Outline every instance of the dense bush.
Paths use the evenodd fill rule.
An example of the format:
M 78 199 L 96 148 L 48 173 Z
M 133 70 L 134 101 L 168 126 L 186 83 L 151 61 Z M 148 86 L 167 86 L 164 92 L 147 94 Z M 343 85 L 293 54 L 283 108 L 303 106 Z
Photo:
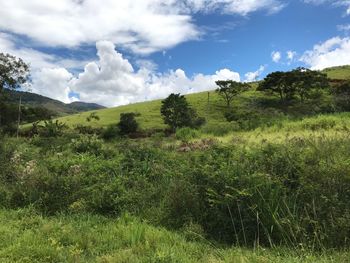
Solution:
M 120 116 L 120 120 L 117 126 L 118 126 L 120 135 L 127 135 L 133 133 L 134 133 L 138 130 L 139 126 L 135 118 L 135 117 L 139 115 L 135 113 L 121 113 Z
M 188 127 L 184 127 L 186 128 L 181 128 L 176 131 L 176 138 L 184 142 L 188 142 L 192 139 L 198 138 L 199 136 L 199 131 L 192 129 Z
M 120 130 L 118 126 L 119 125 L 110 125 L 106 128 L 104 129 L 101 135 L 103 139 L 108 140 L 110 140 L 116 138 L 120 135 Z
M 348 149 L 349 139 L 343 138 L 329 140 L 325 137 L 309 139 L 301 138 L 289 138 L 282 144 L 267 143 L 257 146 L 245 147 L 241 144 L 226 146 L 215 144 L 205 150 L 182 153 L 156 148 L 152 145 L 123 141 L 113 145 L 114 150 L 109 152 L 101 148 L 101 142 L 95 137 L 83 136 L 70 144 L 63 143 L 64 137 L 52 138 L 34 138 L 30 144 L 24 140 L 7 139 L 0 147 L 0 205 L 10 208 L 32 205 L 46 213 L 53 214 L 61 211 L 74 212 L 85 211 L 103 214 L 118 215 L 124 212 L 129 212 L 157 224 L 161 224 L 170 228 L 182 229 L 194 224 L 199 229 L 203 229 L 203 234 L 220 241 L 251 246 L 259 244 L 268 246 L 280 244 L 294 246 L 299 244 L 313 248 L 348 246 L 350 230 L 350 206 L 348 201 L 350 197 L 350 153 Z M 44 148 L 48 143 L 39 143 L 40 140 L 50 140 L 51 148 Z

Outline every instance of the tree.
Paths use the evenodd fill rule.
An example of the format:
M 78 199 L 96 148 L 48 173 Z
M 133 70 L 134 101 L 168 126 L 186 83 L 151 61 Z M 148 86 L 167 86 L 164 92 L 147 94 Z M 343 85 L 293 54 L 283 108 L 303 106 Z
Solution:
M 263 81 L 259 84 L 258 90 L 261 91 L 270 91 L 273 93 L 277 93 L 282 101 L 289 99 L 291 99 L 294 93 L 293 87 L 289 84 L 291 84 L 291 79 L 287 76 L 285 72 L 277 71 L 278 72 L 273 72 L 267 75 Z
M 0 53 L 0 127 L 3 126 L 4 121 L 2 120 L 6 115 L 3 109 L 7 107 L 4 101 L 2 94 L 4 89 L 16 89 L 28 81 L 29 77 L 29 66 L 21 59 L 8 54 Z M 11 121 L 12 122 L 16 121 L 14 117 Z
M 344 111 L 349 111 L 350 109 L 350 81 L 348 80 L 344 80 L 346 81 L 343 81 L 333 87 L 332 91 L 334 98 L 336 104 L 338 109 Z
M 218 87 L 219 85 L 219 87 L 216 91 L 225 101 L 228 109 L 229 108 L 230 108 L 231 103 L 235 96 L 249 89 L 250 85 L 246 83 L 243 83 L 230 80 L 222 81 L 224 80 L 220 80 L 215 82 Z
M 325 74 L 321 72 L 300 67 L 296 69 L 286 73 L 290 75 L 290 78 L 295 88 L 295 91 L 299 96 L 302 102 L 307 98 L 309 97 L 312 90 L 319 89 L 323 89 L 329 87 L 329 82 L 326 74 Z
M 136 132 L 139 126 L 135 118 L 137 116 L 139 116 L 135 113 L 121 113 L 120 116 L 120 121 L 117 125 L 119 129 L 119 133 L 122 135 L 125 135 Z
M 16 89 L 28 81 L 29 77 L 29 66 L 22 59 L 14 57 L 14 56 L 7 54 L 0 53 L 0 94 L 2 93 L 3 89 L 7 88 L 8 89 Z
M 87 122 L 91 122 L 93 120 L 99 121 L 100 119 L 100 118 L 97 114 L 96 112 L 93 112 L 86 118 Z
M 172 131 L 175 132 L 177 128 L 186 127 L 197 128 L 205 123 L 205 118 L 199 117 L 194 109 L 190 107 L 186 99 L 183 95 L 177 94 L 170 94 L 167 98 L 162 101 L 161 111 L 161 115 L 163 116 L 164 123 L 169 125 Z
M 259 85 L 258 90 L 263 91 L 270 91 L 274 93 L 277 93 L 282 101 L 288 100 L 292 99 L 295 95 L 299 95 L 301 101 L 303 101 L 310 96 L 312 90 L 324 88 L 328 87 L 329 83 L 326 75 L 318 71 L 315 71 L 300 67 L 288 72 L 283 72 L 279 71 L 268 74 L 265 78 Z

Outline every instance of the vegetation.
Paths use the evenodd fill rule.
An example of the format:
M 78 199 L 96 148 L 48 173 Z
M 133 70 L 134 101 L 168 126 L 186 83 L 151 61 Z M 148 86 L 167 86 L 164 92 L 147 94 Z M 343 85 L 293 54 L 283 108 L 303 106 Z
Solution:
M 175 132 L 177 128 L 188 127 L 196 128 L 199 127 L 205 123 L 205 119 L 198 117 L 196 111 L 192 108 L 191 108 L 186 99 L 183 95 L 177 94 L 170 94 L 167 98 L 162 101 L 162 105 L 160 111 L 164 119 L 164 123 L 169 125 L 172 131 Z
M 268 74 L 264 80 L 259 84 L 258 90 L 263 91 L 270 91 L 273 93 L 277 93 L 282 101 L 291 100 L 297 95 L 303 103 L 305 99 L 310 97 L 313 91 L 321 89 L 327 88 L 329 85 L 326 74 L 322 73 L 318 71 L 313 71 L 308 69 L 302 68 L 298 68 L 288 72 L 275 72 Z
M 191 263 L 202 262 L 206 263 L 213 262 L 272 262 L 281 263 L 318 262 L 322 263 L 331 262 L 347 262 L 350 253 L 331 252 L 325 253 L 314 253 L 306 251 L 295 251 L 283 248 L 271 250 L 258 249 L 254 250 L 219 247 L 196 236 L 189 228 L 181 234 L 168 231 L 163 228 L 156 228 L 128 215 L 124 215 L 118 219 L 113 219 L 95 215 L 84 214 L 61 215 L 54 217 L 44 217 L 30 209 L 23 209 L 15 211 L 0 210 L 0 230 L 1 234 L 0 253 L 0 261 L 5 263 L 14 262 L 116 262 L 124 263 L 135 262 L 172 262 Z
M 139 126 L 136 120 L 135 121 L 136 114 L 134 113 L 121 113 L 120 120 L 120 121 L 118 124 L 119 132 L 121 135 L 125 135 L 129 134 L 134 133 L 137 131 Z
M 342 80 L 329 87 L 324 74 L 303 69 L 286 72 L 271 73 L 262 84 L 251 84 L 249 89 L 238 86 L 231 102 L 235 107 L 230 112 L 218 92 L 195 94 L 186 97 L 174 93 L 162 101 L 156 101 L 87 113 L 42 123 L 38 122 L 23 129 L 23 137 L 15 138 L 8 135 L 0 135 L 0 224 L 7 227 L 1 228 L 0 259 L 5 262 L 55 262 L 59 261 L 90 262 L 230 262 L 238 261 L 272 262 L 341 262 L 349 259 L 350 213 L 350 150 L 350 114 L 342 111 L 347 108 L 337 98 L 348 94 L 348 83 Z M 284 101 L 260 90 L 277 92 Z M 209 120 L 204 126 L 198 128 L 203 121 L 197 113 Z M 165 125 L 169 125 L 173 133 L 167 133 Z
M 11 104 L 16 104 L 17 106 L 21 96 L 22 106 L 30 108 L 37 107 L 44 108 L 49 111 L 53 113 L 52 116 L 55 117 L 65 116 L 67 115 L 79 113 L 79 112 L 92 111 L 103 109 L 104 107 L 100 105 L 92 103 L 78 102 L 74 102 L 67 104 L 60 101 L 49 98 L 38 94 L 27 92 L 15 90 L 4 90 L 3 94 L 6 98 L 6 101 Z
M 234 97 L 243 92 L 248 90 L 250 88 L 249 84 L 228 80 L 224 81 L 220 80 L 215 82 L 218 87 L 219 85 L 219 87 L 216 91 L 222 99 L 226 102 L 227 108 L 230 108 L 231 103 L 234 98 Z

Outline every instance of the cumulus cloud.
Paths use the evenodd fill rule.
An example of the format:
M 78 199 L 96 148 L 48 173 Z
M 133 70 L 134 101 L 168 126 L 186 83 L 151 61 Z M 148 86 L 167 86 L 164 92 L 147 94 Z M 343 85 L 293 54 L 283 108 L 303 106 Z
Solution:
M 350 38 L 348 37 L 343 38 L 339 37 L 334 37 L 322 43 L 315 45 L 312 50 L 306 51 L 303 55 L 300 60 L 308 65 L 313 69 L 319 69 L 317 70 L 323 69 L 328 67 L 344 65 L 350 64 Z
M 171 93 L 180 93 L 185 94 L 215 89 L 215 81 L 231 79 L 236 81 L 240 81 L 240 75 L 236 72 L 226 69 L 220 70 L 211 75 L 196 74 L 189 78 L 182 69 L 179 69 L 162 74 L 157 73 L 153 70 L 152 63 L 149 68 L 146 62 L 137 72 L 127 59 L 123 58 L 122 54 L 116 51 L 113 43 L 108 41 L 99 41 L 96 46 L 98 51 L 98 56 L 99 60 L 87 64 L 83 72 L 69 82 L 70 90 L 79 93 L 81 101 L 94 102 L 109 106 L 115 106 L 135 102 L 160 98 L 164 98 Z
M 250 82 L 257 81 L 262 73 L 264 72 L 265 68 L 265 66 L 261 65 L 263 66 L 260 66 L 258 70 L 254 72 L 249 72 L 245 74 L 245 82 Z
M 43 46 L 57 46 L 74 47 L 89 43 L 94 43 L 102 39 L 108 40 L 119 46 L 131 49 L 133 52 L 146 54 L 166 49 L 188 40 L 197 39 L 201 33 L 194 23 L 192 14 L 198 12 L 210 12 L 219 11 L 229 14 L 245 15 L 260 10 L 266 10 L 270 12 L 278 12 L 284 5 L 278 0 L 184 0 L 180 1 L 174 0 L 125 0 L 121 1 L 109 0 L 85 0 L 81 1 L 75 0 L 46 1 L 30 0 L 0 0 L 0 30 L 26 36 Z
M 273 62 L 278 63 L 281 59 L 281 52 L 277 51 L 273 51 L 271 54 L 271 59 L 272 57 Z
M 32 92 L 37 93 L 52 98 L 68 103 L 76 99 L 69 98 L 70 89 L 68 86 L 69 81 L 72 79 L 73 75 L 63 68 L 44 68 L 40 70 L 33 73 L 33 77 Z

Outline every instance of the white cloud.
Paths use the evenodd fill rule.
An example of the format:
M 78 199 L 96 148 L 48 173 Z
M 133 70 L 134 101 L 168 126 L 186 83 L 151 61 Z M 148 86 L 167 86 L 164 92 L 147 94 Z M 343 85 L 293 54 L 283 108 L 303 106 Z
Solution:
M 281 52 L 277 51 L 273 51 L 271 54 L 271 59 L 272 57 L 273 62 L 278 63 L 281 59 Z
M 292 62 L 295 58 L 297 54 L 295 51 L 290 51 L 292 50 L 288 51 L 287 52 L 287 59 L 290 61 L 288 62 Z
M 342 25 L 338 25 L 337 28 L 339 31 L 343 31 L 347 32 L 350 31 L 350 24 L 346 24 Z
M 201 33 L 192 20 L 192 14 L 196 12 L 212 12 L 219 11 L 229 14 L 245 15 L 260 10 L 266 10 L 271 13 L 279 11 L 284 5 L 278 0 L 184 0 L 180 1 L 174 0 L 106 0 L 102 1 L 96 0 L 67 0 L 53 1 L 31 0 L 0 0 L 0 30 L 26 36 L 34 42 L 44 46 L 56 46 L 75 47 L 86 43 L 91 44 L 103 39 L 136 52 L 145 54 L 163 50 L 174 46 L 185 41 L 197 39 Z
M 62 68 L 44 68 L 40 70 L 33 73 L 33 83 L 31 88 L 32 92 L 41 94 L 42 95 L 62 101 L 66 103 L 73 102 L 71 101 L 75 99 L 69 99 L 70 88 L 68 86 L 69 81 L 74 77 L 66 69 Z
M 302 0 L 306 3 L 314 4 L 317 5 L 326 4 L 330 4 L 334 6 L 338 6 L 345 7 L 346 9 L 346 15 L 350 15 L 350 1 L 348 0 Z
M 72 91 L 79 93 L 81 101 L 94 102 L 108 106 L 114 106 L 152 99 L 163 98 L 172 93 L 180 93 L 184 94 L 215 89 L 215 80 L 222 80 L 231 79 L 236 81 L 240 81 L 239 74 L 228 69 L 223 69 L 218 71 L 212 75 L 197 74 L 192 77 L 188 77 L 182 69 L 179 69 L 162 74 L 155 73 L 152 66 L 148 67 L 148 62 L 136 72 L 128 60 L 124 59 L 122 55 L 115 50 L 114 44 L 108 41 L 101 41 L 96 44 L 99 60 L 86 65 L 84 71 L 78 77 L 71 80 L 69 86 Z
M 315 45 L 312 50 L 306 51 L 303 55 L 300 60 L 308 65 L 313 69 L 323 69 L 328 67 L 344 65 L 350 64 L 350 38 L 347 37 L 343 38 L 338 37 L 334 37 L 322 43 Z
M 258 80 L 258 79 L 263 72 L 264 72 L 265 68 L 265 66 L 261 65 L 263 66 L 260 66 L 258 70 L 254 72 L 249 72 L 245 74 L 245 82 L 252 82 Z

